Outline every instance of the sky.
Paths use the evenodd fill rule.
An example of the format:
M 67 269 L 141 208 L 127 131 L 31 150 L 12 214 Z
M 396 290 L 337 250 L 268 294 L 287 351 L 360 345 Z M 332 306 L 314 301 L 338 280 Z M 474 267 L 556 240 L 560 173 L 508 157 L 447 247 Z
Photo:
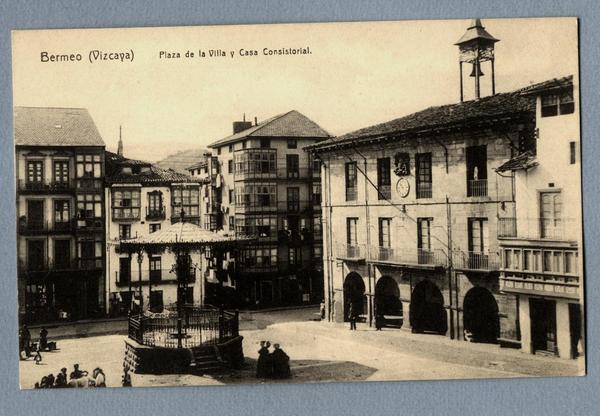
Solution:
M 155 161 L 182 150 L 201 148 L 232 133 L 232 122 L 246 116 L 246 120 L 261 120 L 295 109 L 307 116 L 334 136 L 406 115 L 436 105 L 459 102 L 458 48 L 454 44 L 469 27 L 470 20 L 415 21 L 183 27 L 171 28 L 84 29 L 13 32 L 13 102 L 15 106 L 81 107 L 89 109 L 108 150 L 116 150 L 121 125 L 126 157 Z M 495 47 L 496 92 L 504 92 L 555 77 L 578 73 L 577 19 L 573 18 L 537 18 L 533 19 L 482 19 L 487 31 L 500 40 Z M 108 60 L 89 62 L 90 50 L 109 52 L 133 52 L 133 61 Z M 82 60 L 73 62 L 41 62 L 41 52 L 52 54 L 81 54 Z M 265 56 L 262 49 L 307 48 L 312 53 L 300 55 Z M 482 96 L 491 94 L 489 66 L 482 66 Z M 468 77 L 471 68 L 465 68 L 465 99 L 473 98 L 473 79 Z M 224 50 L 226 57 L 198 58 L 198 51 Z M 182 58 L 160 58 L 160 51 L 180 54 Z M 241 56 L 240 50 L 257 51 L 259 55 Z M 186 51 L 195 52 L 195 58 L 185 58 Z

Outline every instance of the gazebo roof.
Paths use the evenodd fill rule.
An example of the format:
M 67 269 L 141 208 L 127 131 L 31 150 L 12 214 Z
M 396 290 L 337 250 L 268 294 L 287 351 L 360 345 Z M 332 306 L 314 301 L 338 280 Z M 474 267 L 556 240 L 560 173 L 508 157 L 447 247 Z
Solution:
M 242 241 L 248 241 L 253 238 L 230 235 L 222 232 L 212 232 L 190 222 L 177 222 L 150 234 L 120 241 L 120 249 L 127 249 L 149 247 L 165 247 L 173 246 L 195 248 L 206 246 L 220 245 L 224 245 Z

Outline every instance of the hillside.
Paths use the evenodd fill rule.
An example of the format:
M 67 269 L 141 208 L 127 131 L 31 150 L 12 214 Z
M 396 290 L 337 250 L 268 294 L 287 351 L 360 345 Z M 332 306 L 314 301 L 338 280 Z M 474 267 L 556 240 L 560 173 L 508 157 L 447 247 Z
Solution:
M 155 164 L 164 169 L 172 169 L 176 171 L 184 173 L 188 173 L 186 170 L 187 167 L 202 160 L 203 154 L 208 151 L 205 149 L 191 149 L 182 151 L 168 156 Z

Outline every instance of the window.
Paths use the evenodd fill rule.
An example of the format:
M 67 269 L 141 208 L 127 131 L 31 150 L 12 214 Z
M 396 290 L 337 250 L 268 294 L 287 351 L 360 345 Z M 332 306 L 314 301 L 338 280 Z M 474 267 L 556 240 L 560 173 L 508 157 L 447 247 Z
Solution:
M 54 203 L 54 222 L 57 227 L 63 226 L 67 226 L 70 221 L 70 200 L 55 200 Z
M 128 257 L 121 257 L 119 260 L 119 282 L 123 283 L 127 283 L 130 282 L 131 278 L 131 259 Z
M 36 271 L 37 270 L 43 270 L 45 265 L 45 240 L 27 240 L 27 262 L 28 270 Z
M 355 246 L 358 244 L 357 235 L 357 228 L 358 218 L 347 218 L 347 244 L 350 246 Z
M 164 214 L 162 199 L 162 193 L 159 191 L 155 191 L 148 193 L 148 207 L 147 216 L 154 218 L 161 218 Z
M 58 184 L 67 184 L 69 181 L 69 161 L 54 161 L 54 182 Z
M 155 257 L 150 257 L 150 280 L 153 282 L 157 282 L 161 281 L 162 277 L 162 273 L 161 258 L 160 256 L 153 256 Z
M 228 195 L 229 197 L 229 203 L 234 205 L 235 201 L 234 189 L 229 189 Z
M 199 187 L 175 187 L 172 191 L 172 196 L 173 214 L 174 218 L 179 218 L 181 215 L 181 211 L 183 211 L 186 217 L 199 217 Z
M 300 250 L 296 247 L 290 247 L 288 250 L 288 257 L 289 265 L 297 265 L 301 263 L 300 254 Z
M 287 175 L 288 178 L 298 178 L 299 176 L 299 155 L 293 154 L 291 155 L 286 155 L 286 159 Z
M 313 160 L 312 163 L 312 175 L 316 177 L 319 177 L 321 173 L 321 161 L 319 160 Z
M 313 260 L 318 262 L 322 261 L 323 254 L 322 247 L 320 246 L 314 246 L 313 249 Z
M 576 142 L 572 141 L 570 143 L 569 141 L 570 159 L 570 164 L 575 164 L 576 162 L 577 157 L 576 152 Z
M 299 194 L 299 188 L 297 187 L 288 187 L 287 190 L 287 210 L 291 212 L 298 212 L 300 207 Z
M 391 189 L 390 166 L 390 158 L 381 158 L 377 160 L 377 174 L 378 196 L 378 200 L 386 200 L 391 198 Z
M 417 243 L 418 245 L 418 249 L 427 251 L 431 250 L 431 226 L 432 218 L 418 218 L 417 223 L 418 231 L 417 229 L 418 239 Z
M 467 197 L 478 197 L 487 196 L 487 148 L 484 144 L 483 146 L 472 146 L 466 148 L 467 187 Z
M 79 219 L 85 219 L 102 218 L 102 196 L 98 194 L 77 194 L 77 205 L 78 215 Z
M 55 239 L 54 242 L 54 262 L 55 268 L 60 269 L 66 269 L 70 268 L 71 264 L 71 239 Z
M 261 237 L 270 237 L 275 235 L 275 230 L 277 223 L 277 217 L 264 217 L 246 216 L 244 217 L 235 219 L 235 230 L 237 234 Z
M 270 139 L 268 138 L 260 138 L 260 148 L 269 148 L 271 147 L 270 143 Z
M 313 233 L 315 237 L 320 237 L 322 232 L 322 220 L 321 216 L 317 216 L 313 217 Z
M 321 203 L 321 183 L 319 182 L 313 182 L 312 187 L 312 203 L 315 205 L 320 205 Z
M 129 224 L 120 224 L 119 227 L 119 238 L 123 240 L 126 239 L 130 239 L 131 237 L 131 225 Z
M 152 233 L 161 229 L 161 224 L 159 223 L 152 223 L 150 224 L 149 225 L 149 233 Z
M 233 173 L 233 160 L 231 159 L 229 160 L 228 161 L 228 172 L 229 174 Z
M 345 164 L 345 181 L 346 197 L 346 201 L 355 201 L 357 198 L 357 167 L 356 162 L 349 162 Z
M 217 155 L 221 155 L 221 147 L 217 147 Z
M 78 178 L 102 178 L 102 161 L 100 155 L 80 155 L 76 155 L 76 172 Z
M 550 117 L 560 115 L 574 113 L 574 108 L 573 89 L 572 87 L 558 94 L 546 94 L 541 97 L 541 117 Z
M 540 238 L 562 238 L 562 195 L 559 190 L 555 192 L 540 192 Z
M 246 152 L 239 152 L 234 156 L 235 162 L 234 170 L 237 175 L 250 174 L 258 174 L 262 175 L 271 174 L 276 174 L 276 152 L 272 150 L 257 150 L 252 149 Z
M 469 251 L 473 252 L 482 253 L 487 252 L 488 246 L 487 244 L 488 240 L 488 226 L 487 219 L 483 218 L 468 218 L 469 247 Z
M 113 189 L 112 196 L 112 207 L 113 219 L 117 220 L 120 219 L 140 219 L 140 189 L 122 190 Z
M 229 216 L 229 228 L 230 230 L 234 230 L 235 226 L 235 220 L 234 216 Z
M 277 187 L 275 184 L 267 183 L 265 184 L 244 184 L 243 186 L 239 186 L 235 191 L 236 205 L 244 207 L 268 207 L 275 208 L 277 205 L 276 193 Z
M 564 272 L 567 274 L 577 274 L 578 270 L 578 266 L 577 262 L 578 260 L 578 256 L 577 252 L 565 252 L 564 255 L 564 264 L 565 268 Z
M 27 161 L 27 179 L 29 183 L 41 183 L 43 180 L 43 161 Z
M 290 149 L 297 149 L 297 140 L 295 139 L 288 139 L 287 142 L 287 148 Z
M 245 149 L 247 148 L 247 142 L 245 139 L 242 143 L 242 148 Z
M 390 228 L 391 218 L 379 218 L 379 247 L 390 248 L 391 244 L 390 237 Z
M 232 153 L 233 151 L 234 145 L 232 144 L 230 144 L 228 148 L 229 153 Z
M 424 153 L 422 154 L 417 154 L 415 158 L 416 160 L 416 198 L 432 198 L 432 157 L 431 153 Z
M 267 268 L 272 266 L 276 266 L 278 262 L 277 255 L 277 248 L 270 248 L 253 248 L 247 249 L 242 251 L 242 259 L 243 263 L 247 266 L 258 268 Z
M 256 187 L 257 206 L 262 207 L 268 207 L 275 206 L 276 201 L 275 194 L 275 186 L 260 186 L 260 185 Z

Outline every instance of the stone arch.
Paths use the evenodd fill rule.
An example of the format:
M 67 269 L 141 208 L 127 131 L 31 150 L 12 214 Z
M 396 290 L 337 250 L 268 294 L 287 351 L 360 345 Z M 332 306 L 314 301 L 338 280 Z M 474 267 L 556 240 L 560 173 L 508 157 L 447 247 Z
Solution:
M 499 309 L 495 299 L 488 289 L 477 286 L 470 289 L 465 296 L 463 303 L 463 322 L 466 338 L 474 342 L 497 343 L 500 331 Z
M 444 307 L 444 301 L 442 293 L 435 284 L 428 280 L 424 280 L 416 285 L 411 295 L 410 314 L 410 321 L 413 332 L 432 332 L 440 334 L 445 334 L 448 328 L 447 313 Z
M 345 278 L 343 287 L 344 297 L 344 321 L 349 321 L 349 308 L 351 301 L 359 311 L 363 311 L 365 304 L 365 285 L 362 276 L 356 272 L 350 272 Z
M 375 304 L 377 313 L 385 317 L 384 324 L 388 324 L 401 326 L 402 322 L 402 303 L 400 299 L 400 291 L 398 283 L 391 276 L 383 276 L 378 279 L 375 288 Z

